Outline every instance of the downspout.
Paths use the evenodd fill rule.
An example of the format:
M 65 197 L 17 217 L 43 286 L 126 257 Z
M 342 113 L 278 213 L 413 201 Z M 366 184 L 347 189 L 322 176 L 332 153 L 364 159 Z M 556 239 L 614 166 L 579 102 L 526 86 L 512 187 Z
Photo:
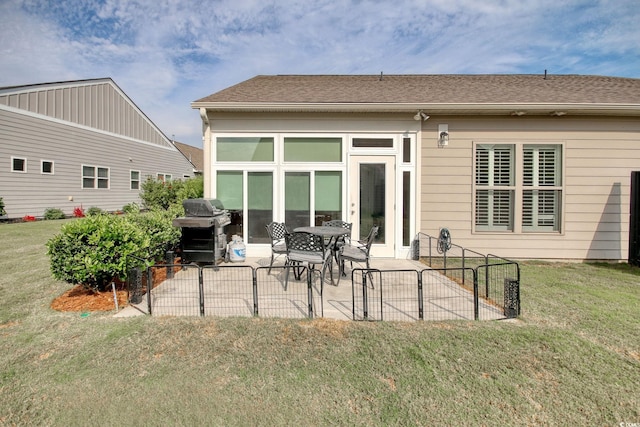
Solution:
M 212 159 L 211 154 L 212 150 L 211 137 L 211 131 L 209 119 L 206 108 L 199 108 L 199 112 L 202 120 L 202 135 L 204 163 L 203 175 L 204 193 L 204 198 L 213 198 L 212 187 Z

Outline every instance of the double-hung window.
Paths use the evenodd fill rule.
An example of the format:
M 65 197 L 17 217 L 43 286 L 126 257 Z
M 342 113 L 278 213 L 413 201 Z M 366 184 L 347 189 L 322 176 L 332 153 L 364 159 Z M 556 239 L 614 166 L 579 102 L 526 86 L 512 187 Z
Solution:
M 546 232 L 559 232 L 561 221 L 562 191 L 562 147 L 558 144 L 477 144 L 475 151 L 475 230 L 480 231 Z
M 562 193 L 561 152 L 559 145 L 523 145 L 523 214 L 522 227 L 523 231 L 546 232 L 560 231 L 560 217 Z
M 476 145 L 476 169 L 475 178 L 476 190 L 475 223 L 477 231 L 513 231 L 514 221 L 514 201 L 515 189 L 514 168 L 515 146 L 509 144 Z
M 140 171 L 134 170 L 130 170 L 130 189 L 133 190 L 139 190 L 140 188 Z

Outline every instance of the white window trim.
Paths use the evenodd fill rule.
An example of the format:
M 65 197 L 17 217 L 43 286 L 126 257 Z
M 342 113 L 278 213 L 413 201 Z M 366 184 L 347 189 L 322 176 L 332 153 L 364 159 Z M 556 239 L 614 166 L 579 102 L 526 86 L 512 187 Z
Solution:
M 328 167 L 339 167 L 336 165 L 346 165 L 347 148 L 350 141 L 347 134 L 337 132 L 335 133 L 283 133 L 278 135 L 278 139 L 276 140 L 277 148 L 277 163 L 282 167 L 287 167 L 297 165 L 301 165 L 303 168 L 311 164 L 316 165 L 325 165 Z M 319 139 L 326 138 L 330 138 L 341 139 L 341 160 L 338 162 L 312 162 L 290 161 L 284 161 L 285 153 L 285 138 L 315 138 Z
M 142 179 L 141 171 L 137 170 L 130 170 L 129 176 L 130 182 L 130 190 L 138 191 L 141 189 Z M 133 172 L 137 172 L 138 174 L 138 180 L 137 178 L 138 188 L 136 189 L 134 189 L 132 184 L 137 180 L 135 180 L 132 179 L 131 174 Z
M 111 181 L 110 172 L 110 167 L 82 164 L 81 167 L 81 190 L 91 190 L 93 189 L 98 190 L 110 190 Z M 93 177 L 94 181 L 94 187 L 85 187 L 84 184 L 85 175 L 84 174 L 84 169 L 85 167 L 89 168 L 93 168 L 95 173 Z M 105 180 L 105 178 L 98 178 L 98 169 L 107 169 L 107 188 L 101 188 L 98 186 L 98 182 L 100 179 Z
M 173 178 L 172 174 L 166 173 L 162 173 L 158 172 L 157 174 L 156 172 L 156 179 L 163 182 L 172 182 L 173 180 Z
M 27 173 L 28 169 L 27 157 L 13 156 L 11 156 L 11 162 L 10 167 L 12 172 L 17 173 Z M 24 164 L 24 170 L 18 170 L 14 169 L 14 160 L 23 160 Z
M 278 140 L 280 134 L 274 133 L 251 132 L 253 133 L 217 133 L 212 137 L 211 152 L 210 154 L 212 165 L 217 165 L 222 168 L 234 167 L 240 165 L 250 164 L 255 166 L 264 165 L 272 165 L 277 164 L 279 155 L 278 144 L 283 142 Z M 273 146 L 274 154 L 273 152 L 274 161 L 256 161 L 252 162 L 242 161 L 218 161 L 217 156 L 217 142 L 218 138 L 231 138 L 229 137 L 246 138 L 246 137 L 253 138 L 273 138 L 274 148 Z
M 55 165 L 54 161 L 48 160 L 42 160 L 42 158 L 40 162 L 41 166 L 40 171 L 42 175 L 54 175 L 55 173 Z M 46 162 L 51 163 L 51 172 L 44 172 L 43 167 L 44 169 L 44 163 Z

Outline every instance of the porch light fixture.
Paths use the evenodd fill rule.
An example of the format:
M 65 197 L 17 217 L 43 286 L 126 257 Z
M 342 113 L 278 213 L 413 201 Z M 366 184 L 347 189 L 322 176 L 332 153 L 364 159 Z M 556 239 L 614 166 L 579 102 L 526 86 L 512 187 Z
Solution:
M 443 147 L 448 145 L 449 139 L 448 124 L 439 124 L 438 127 L 438 146 Z
M 421 110 L 414 115 L 414 120 L 418 121 L 422 120 L 425 121 L 429 119 L 430 117 Z

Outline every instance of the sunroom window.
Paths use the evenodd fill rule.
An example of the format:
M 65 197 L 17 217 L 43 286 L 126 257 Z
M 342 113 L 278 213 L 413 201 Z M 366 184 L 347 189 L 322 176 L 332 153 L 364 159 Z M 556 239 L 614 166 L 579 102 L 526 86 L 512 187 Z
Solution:
M 216 157 L 218 162 L 274 162 L 274 138 L 270 137 L 218 137 L 216 143 Z
M 336 137 L 284 137 L 284 162 L 342 162 L 342 138 Z

